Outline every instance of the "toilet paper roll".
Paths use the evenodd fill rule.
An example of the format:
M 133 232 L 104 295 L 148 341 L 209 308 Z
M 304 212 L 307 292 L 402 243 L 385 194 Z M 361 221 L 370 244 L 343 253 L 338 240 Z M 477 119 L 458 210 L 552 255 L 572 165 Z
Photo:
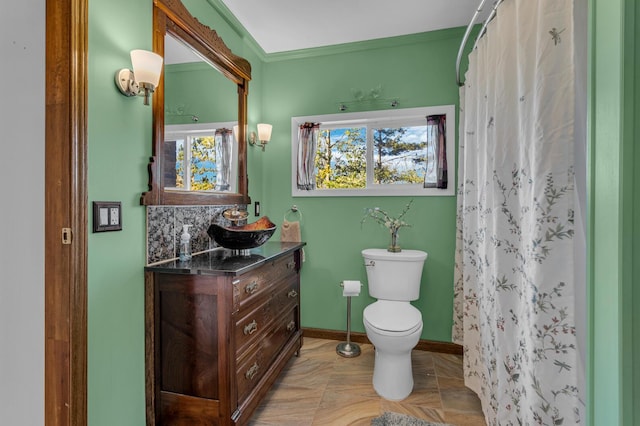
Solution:
M 360 281 L 354 280 L 346 280 L 344 281 L 343 282 L 343 296 L 357 296 L 360 294 L 361 286 L 362 285 Z

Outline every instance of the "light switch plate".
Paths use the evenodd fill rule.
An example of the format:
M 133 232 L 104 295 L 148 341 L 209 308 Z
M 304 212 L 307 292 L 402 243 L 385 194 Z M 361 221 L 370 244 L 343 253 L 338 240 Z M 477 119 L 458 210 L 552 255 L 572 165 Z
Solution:
M 115 202 L 93 201 L 93 232 L 117 231 L 122 230 L 122 219 L 121 202 Z

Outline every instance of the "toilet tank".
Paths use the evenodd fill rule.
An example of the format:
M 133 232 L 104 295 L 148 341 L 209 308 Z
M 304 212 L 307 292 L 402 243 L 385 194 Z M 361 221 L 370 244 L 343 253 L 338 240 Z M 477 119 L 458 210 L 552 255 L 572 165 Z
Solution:
M 419 250 L 405 250 L 395 253 L 390 252 L 385 249 L 364 249 L 362 253 L 367 274 L 368 287 L 369 295 L 380 300 L 411 301 L 419 299 L 421 277 L 424 263 L 427 257 L 427 253 Z

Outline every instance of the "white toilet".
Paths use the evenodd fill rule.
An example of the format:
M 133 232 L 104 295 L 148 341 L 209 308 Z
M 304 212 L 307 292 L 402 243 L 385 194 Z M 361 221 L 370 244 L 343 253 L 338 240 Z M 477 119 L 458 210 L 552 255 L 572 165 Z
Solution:
M 362 251 L 367 273 L 369 295 L 379 300 L 364 308 L 363 319 L 367 337 L 375 347 L 375 359 L 373 379 L 373 387 L 379 395 L 388 400 L 401 400 L 409 396 L 413 388 L 413 381 L 411 361 L 411 352 L 419 340 L 423 326 L 421 312 L 409 302 L 419 298 L 421 277 L 424 263 L 428 254 L 418 250 L 403 250 L 397 253 L 390 252 L 385 249 L 366 249 Z

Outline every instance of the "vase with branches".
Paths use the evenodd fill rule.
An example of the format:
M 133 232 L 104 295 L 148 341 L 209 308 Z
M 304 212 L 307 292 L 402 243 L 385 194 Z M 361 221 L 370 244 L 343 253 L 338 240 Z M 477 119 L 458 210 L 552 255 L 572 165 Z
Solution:
M 404 217 L 409 210 L 413 201 L 412 198 L 405 206 L 401 213 L 396 217 L 391 216 L 388 212 L 378 207 L 370 208 L 365 208 L 365 213 L 361 221 L 361 227 L 367 219 L 371 219 L 389 230 L 391 237 L 391 242 L 387 250 L 390 252 L 400 252 L 401 248 L 398 243 L 398 233 L 401 227 L 411 227 L 411 225 L 403 220 Z

